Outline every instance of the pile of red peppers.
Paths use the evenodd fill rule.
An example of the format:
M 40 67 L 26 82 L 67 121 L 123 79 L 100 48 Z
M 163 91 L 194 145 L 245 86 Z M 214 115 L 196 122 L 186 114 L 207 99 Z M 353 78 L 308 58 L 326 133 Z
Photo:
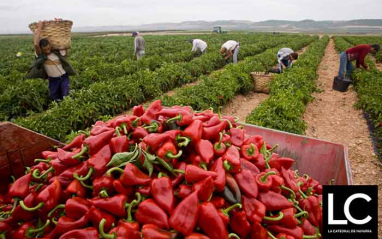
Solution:
M 106 122 L 97 121 L 90 131 L 79 135 L 69 144 L 54 151 L 44 151 L 34 166 L 26 169 L 26 174 L 9 185 L 8 193 L 0 196 L 0 239 L 43 238 L 77 239 L 90 238 L 132 238 L 162 239 L 171 238 L 204 239 L 248 238 L 255 239 L 298 239 L 321 238 L 322 220 L 322 185 L 307 175 L 300 176 L 297 171 L 290 170 L 295 160 L 277 155 L 275 148 L 266 143 L 260 135 L 247 135 L 242 126 L 238 125 L 236 118 L 215 113 L 210 109 L 198 112 L 187 106 L 164 107 L 158 99 L 145 109 L 141 106 L 134 107 L 132 115 L 122 115 Z

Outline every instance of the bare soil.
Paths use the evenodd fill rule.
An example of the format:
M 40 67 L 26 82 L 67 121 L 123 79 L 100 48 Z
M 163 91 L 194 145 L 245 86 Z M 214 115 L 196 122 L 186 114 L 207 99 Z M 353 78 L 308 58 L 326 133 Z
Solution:
M 382 71 L 382 63 L 380 62 L 376 62 L 376 59 L 373 57 L 371 57 L 371 58 L 374 63 L 376 67 L 379 71 Z
M 382 198 L 381 188 L 382 184 L 381 178 L 382 174 L 381 164 L 377 159 L 374 153 L 367 123 L 362 114 L 362 110 L 354 108 L 354 105 L 357 101 L 357 94 L 350 85 L 348 91 L 344 93 L 332 90 L 333 78 L 338 74 L 339 64 L 339 56 L 336 52 L 334 46 L 334 41 L 331 39 L 326 49 L 325 55 L 318 69 L 318 77 L 317 85 L 322 92 L 313 93 L 315 100 L 311 103 L 307 107 L 304 119 L 308 126 L 306 133 L 307 136 L 342 144 L 347 145 L 349 149 L 349 155 L 352 171 L 353 181 L 355 185 L 379 185 L 379 198 Z M 379 207 L 379 222 L 381 223 L 382 213 L 382 205 L 380 200 Z M 381 224 L 379 226 L 379 235 L 381 238 Z

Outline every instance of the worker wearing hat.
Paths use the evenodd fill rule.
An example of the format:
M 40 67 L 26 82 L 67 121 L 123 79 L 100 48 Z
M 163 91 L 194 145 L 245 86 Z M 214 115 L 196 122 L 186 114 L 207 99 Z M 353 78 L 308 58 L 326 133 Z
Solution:
M 136 38 L 134 40 L 134 54 L 137 58 L 137 60 L 141 59 L 145 54 L 145 41 L 141 35 L 140 36 L 139 32 L 133 32 L 132 35 L 132 37 Z

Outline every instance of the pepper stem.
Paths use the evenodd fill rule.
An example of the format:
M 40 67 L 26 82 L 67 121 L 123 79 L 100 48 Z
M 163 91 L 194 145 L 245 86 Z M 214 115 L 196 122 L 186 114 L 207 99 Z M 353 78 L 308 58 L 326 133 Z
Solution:
M 109 197 L 108 192 L 107 194 L 107 190 L 104 189 L 100 191 L 99 194 L 100 197 L 105 198 Z
M 280 188 L 289 192 L 290 192 L 292 199 L 295 199 L 296 197 L 295 192 L 291 189 L 283 185 L 281 185 Z
M 171 118 L 166 121 L 166 123 L 170 123 L 169 122 L 177 120 L 182 121 L 182 114 L 179 113 L 179 115 L 175 117 Z
M 115 171 L 119 172 L 122 176 L 124 172 L 123 169 L 122 169 L 118 167 L 115 167 L 110 169 L 105 173 L 109 176 L 110 176 L 112 172 L 113 173 Z
M 130 222 L 134 222 L 133 218 L 132 217 L 132 213 L 131 215 L 132 209 L 133 207 L 138 204 L 137 201 L 138 200 L 134 200 L 128 205 L 127 216 L 127 221 Z
M 226 159 L 223 164 L 224 168 L 226 171 L 230 171 L 232 167 Z
M 307 199 L 309 197 L 303 192 L 302 191 L 299 187 L 299 192 L 304 199 Z
M 84 181 L 79 181 L 81 185 L 85 188 L 92 190 L 93 190 L 93 186 L 91 186 L 87 185 Z
M 142 200 L 142 198 L 141 194 L 137 192 L 135 195 L 136 195 L 137 199 L 135 200 L 136 202 L 136 204 L 139 204 Z
M 90 167 L 90 168 L 86 176 L 84 177 L 81 176 L 81 177 L 76 173 L 73 174 L 73 178 L 74 178 L 79 181 L 84 181 L 89 179 L 94 171 L 95 171 L 93 167 Z
M 263 220 L 264 218 L 264 220 L 273 221 L 280 221 L 284 216 L 285 215 L 281 212 L 278 213 L 280 214 L 276 217 L 270 217 L 264 216 Z
M 118 125 L 115 129 L 115 134 L 116 132 L 118 138 L 119 137 L 122 135 L 120 133 L 121 129 Z
M 233 233 L 230 233 L 228 236 L 228 238 L 232 238 L 232 237 L 237 239 L 241 239 L 240 238 L 237 234 Z
M 116 238 L 116 234 L 115 232 L 111 234 L 106 234 L 104 231 L 104 224 L 106 223 L 106 219 L 104 217 L 100 222 L 99 227 L 99 231 L 102 237 L 102 238 L 109 239 L 114 239 Z
M 79 153 L 71 157 L 74 159 L 76 159 L 80 157 L 85 153 L 88 151 L 88 147 L 86 146 L 84 146 Z
M 173 169 L 172 172 L 184 174 L 186 172 L 183 170 L 177 169 Z
M 41 162 L 48 163 L 52 160 L 50 159 L 35 159 L 34 162 L 36 163 Z
M 303 235 L 303 238 L 306 239 L 310 239 L 319 238 L 322 236 L 320 235 L 322 234 L 318 233 L 314 235 Z
M 0 234 L 0 239 L 6 239 L 6 237 L 4 233 Z
M 145 129 L 149 131 L 150 132 L 157 132 L 159 127 L 158 123 L 154 123 L 148 126 L 142 127 Z
M 240 207 L 238 208 L 242 208 L 242 204 L 238 203 L 235 204 L 225 209 L 221 209 L 222 213 L 228 216 L 228 213 L 235 208 Z
M 127 132 L 127 127 L 125 123 L 123 123 L 119 126 L 121 126 L 123 130 L 125 135 L 127 135 L 128 131 Z
M 230 129 L 234 128 L 233 127 L 232 122 L 231 124 L 230 120 L 226 119 L 226 120 L 228 124 Z
M 268 231 L 267 232 L 269 237 L 273 239 L 277 239 L 273 234 Z
M 166 153 L 166 157 L 172 159 L 179 158 L 182 154 L 182 150 L 178 150 L 180 151 L 175 155 L 173 155 L 173 153 L 171 151 Z
M 58 205 L 54 208 L 48 213 L 48 217 L 51 217 L 54 212 L 59 209 L 65 208 L 65 204 L 60 204 Z
M 28 228 L 26 232 L 26 236 L 29 237 L 31 237 L 31 234 L 37 233 L 42 231 L 45 230 L 46 227 L 49 226 L 50 222 L 50 220 L 48 219 L 45 224 L 45 225 L 40 228 L 36 229 L 35 229 L 31 227 Z
M 208 170 L 206 164 L 207 163 L 200 163 L 200 165 L 199 166 L 205 170 L 207 171 Z
M 28 211 L 35 211 L 43 207 L 44 205 L 43 201 L 42 203 L 41 201 L 36 207 L 30 208 L 25 205 L 23 201 L 20 201 L 20 205 L 23 210 Z
M 222 118 L 221 113 L 223 107 L 221 106 L 219 106 L 218 109 L 218 116 L 220 120 Z
M 32 176 L 37 179 L 39 179 L 43 178 L 49 174 L 51 172 L 55 170 L 53 169 L 55 168 L 51 167 L 50 168 L 43 173 L 44 174 L 38 175 L 37 175 L 39 172 L 39 170 L 37 169 L 33 171 Z
M 309 217 L 309 213 L 307 211 L 303 211 L 294 215 L 297 219 L 297 217 L 305 216 L 306 218 Z
M 177 135 L 176 139 L 177 141 L 179 140 L 183 140 L 182 142 L 178 143 L 178 146 L 181 147 L 187 147 L 188 145 L 191 141 L 188 137 L 184 137 Z
M 269 180 L 267 180 L 268 176 L 272 175 L 276 175 L 276 172 L 272 171 L 268 171 L 270 172 L 267 172 L 264 176 L 260 177 L 260 181 L 264 183 L 265 183 Z

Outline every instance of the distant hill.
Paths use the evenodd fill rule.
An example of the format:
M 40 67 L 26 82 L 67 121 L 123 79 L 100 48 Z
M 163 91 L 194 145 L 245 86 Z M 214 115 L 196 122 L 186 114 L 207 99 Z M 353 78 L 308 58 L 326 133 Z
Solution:
M 211 30 L 215 26 L 221 26 L 223 30 L 238 30 L 261 31 L 271 31 L 294 32 L 310 32 L 314 33 L 318 32 L 331 33 L 382 33 L 382 19 L 363 19 L 344 21 L 316 21 L 307 19 L 300 21 L 272 20 L 257 22 L 234 20 L 204 21 L 186 21 L 179 23 L 158 23 L 138 25 L 119 25 L 95 27 L 74 27 L 73 31 L 78 32 L 104 32 L 127 31 L 148 31 L 171 30 Z

